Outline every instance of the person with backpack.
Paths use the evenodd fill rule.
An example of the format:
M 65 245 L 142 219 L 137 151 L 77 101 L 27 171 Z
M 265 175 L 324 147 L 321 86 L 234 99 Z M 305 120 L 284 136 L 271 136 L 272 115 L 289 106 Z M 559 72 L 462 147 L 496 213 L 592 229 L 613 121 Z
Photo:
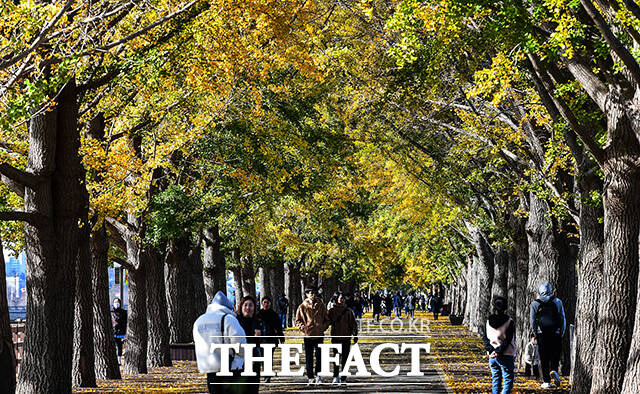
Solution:
M 559 386 L 560 382 L 558 371 L 560 356 L 562 351 L 562 341 L 566 328 L 566 320 L 562 301 L 553 295 L 552 288 L 548 282 L 544 282 L 539 286 L 538 291 L 539 297 L 532 302 L 530 309 L 530 324 L 533 335 L 535 335 L 537 340 L 540 360 L 540 365 L 543 381 L 541 388 L 545 389 L 550 387 L 550 383 L 552 378 Z
M 515 336 L 515 322 L 505 313 L 507 309 L 507 301 L 505 297 L 496 296 L 493 302 L 494 313 L 488 317 L 485 328 L 485 334 L 483 338 L 484 347 L 488 354 L 492 379 L 492 394 L 508 394 L 512 392 L 514 383 L 515 374 L 514 370 L 516 349 Z
M 243 344 L 247 343 L 244 329 L 240 324 L 233 310 L 233 305 L 223 292 L 218 291 L 205 313 L 196 320 L 193 327 L 193 334 L 197 364 L 199 371 L 207 374 L 207 378 L 209 393 L 243 393 L 246 389 L 247 378 L 240 375 L 243 370 L 244 362 L 242 348 L 239 353 L 231 352 L 230 367 L 233 376 L 216 376 L 221 369 L 221 349 L 211 351 L 211 344 Z

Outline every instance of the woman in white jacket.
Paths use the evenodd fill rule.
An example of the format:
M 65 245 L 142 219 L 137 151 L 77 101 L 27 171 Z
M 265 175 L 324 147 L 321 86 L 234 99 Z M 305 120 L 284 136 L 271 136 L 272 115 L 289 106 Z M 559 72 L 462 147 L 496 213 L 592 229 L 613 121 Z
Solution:
M 207 380 L 210 393 L 242 393 L 247 385 L 241 384 L 247 379 L 239 375 L 243 371 L 244 361 L 242 347 L 238 353 L 230 349 L 229 366 L 232 376 L 220 376 L 216 375 L 222 370 L 221 349 L 211 349 L 214 344 L 246 344 L 245 332 L 239 323 L 233 310 L 233 306 L 224 293 L 218 291 L 205 313 L 198 318 L 194 324 L 193 335 L 198 368 L 201 373 L 207 373 Z

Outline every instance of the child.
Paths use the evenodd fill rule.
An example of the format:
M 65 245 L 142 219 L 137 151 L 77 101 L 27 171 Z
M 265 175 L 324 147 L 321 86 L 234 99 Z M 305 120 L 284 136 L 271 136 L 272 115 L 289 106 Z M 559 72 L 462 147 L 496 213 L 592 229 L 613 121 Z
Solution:
M 532 334 L 530 341 L 527 345 L 525 349 L 524 362 L 525 360 L 525 376 L 533 376 L 537 378 L 539 377 L 538 367 L 539 363 L 539 356 L 536 336 Z
M 514 363 L 516 351 L 515 338 L 515 325 L 513 321 L 505 312 L 507 309 L 507 299 L 499 296 L 494 299 L 493 304 L 495 313 L 489 316 L 486 325 L 484 339 L 484 345 L 486 350 L 489 355 L 489 361 L 492 378 L 492 394 L 508 394 L 512 392 L 514 383 Z

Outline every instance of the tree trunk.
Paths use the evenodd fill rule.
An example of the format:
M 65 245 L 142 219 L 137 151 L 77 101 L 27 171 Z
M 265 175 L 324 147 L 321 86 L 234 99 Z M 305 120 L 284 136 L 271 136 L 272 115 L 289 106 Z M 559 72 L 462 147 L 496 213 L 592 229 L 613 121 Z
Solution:
M 538 298 L 537 290 L 540 284 L 544 282 L 550 282 L 555 292 L 558 281 L 559 271 L 558 259 L 559 261 L 559 253 L 557 249 L 553 232 L 554 228 L 549 218 L 550 210 L 547 202 L 540 199 L 532 192 L 530 194 L 530 203 L 529 216 L 526 227 L 529 249 L 528 253 L 529 257 L 528 282 L 527 290 L 528 298 L 530 302 Z
M 13 345 L 13 337 L 10 325 L 10 319 L 8 305 L 6 283 L 6 271 L 2 241 L 0 238 L 0 393 L 14 394 L 16 386 L 16 363 Z
M 249 295 L 255 298 L 256 296 L 256 292 L 255 277 L 256 273 L 253 262 L 253 257 L 250 255 L 241 257 L 241 264 L 242 288 L 244 296 Z
M 169 347 L 170 336 L 169 331 L 169 320 L 167 314 L 167 303 L 164 278 L 164 261 L 157 251 L 151 245 L 145 248 L 142 256 L 145 260 L 146 273 L 147 299 L 148 338 L 147 357 L 147 366 L 170 366 L 172 365 Z
M 204 285 L 204 277 L 201 241 L 197 241 L 192 247 L 189 253 L 188 258 L 191 275 L 191 283 L 192 293 L 191 298 L 192 302 L 190 324 L 192 328 L 197 318 L 202 314 L 206 312 L 207 304 L 207 297 Z
M 640 147 L 635 137 L 630 123 L 621 104 L 613 105 L 607 114 L 610 139 L 607 150 L 607 158 L 603 169 L 605 176 L 603 197 L 604 215 L 604 259 L 602 289 L 599 295 L 598 323 L 591 393 L 637 392 L 639 369 L 640 334 L 632 339 L 634 314 L 636 330 L 640 330 L 640 315 L 637 311 L 638 261 L 638 244 L 640 224 L 640 169 L 636 163 L 640 154 Z
M 164 264 L 166 288 L 166 297 L 168 309 L 168 319 L 170 330 L 170 339 L 171 343 L 187 343 L 192 342 L 192 322 L 190 321 L 192 316 L 191 307 L 192 309 L 191 278 L 190 271 L 188 267 L 189 261 L 188 253 L 189 247 L 187 240 L 183 239 L 170 242 L 165 258 L 166 264 Z
M 138 234 L 130 234 L 126 237 L 127 261 L 131 266 L 128 271 L 129 286 L 128 295 L 128 317 L 126 333 L 126 350 L 124 353 L 124 359 L 123 374 L 136 374 L 147 373 L 147 360 L 148 336 L 146 274 L 146 260 L 142 255 L 143 253 L 137 239 L 133 238 Z M 138 228 L 137 218 L 130 214 L 129 221 L 134 228 Z
M 93 303 L 94 335 L 95 369 L 97 379 L 120 379 L 121 377 L 116 351 L 111 314 L 109 309 L 110 303 L 108 287 L 108 253 L 109 245 L 105 227 L 101 226 L 100 228 L 92 232 L 91 241 L 91 259 Z
M 265 267 L 263 266 L 258 269 L 258 274 L 260 283 L 261 291 L 260 298 L 268 297 L 273 300 L 272 291 L 271 293 L 270 273 L 271 267 L 267 266 Z
M 490 313 L 491 293 L 491 288 L 493 280 L 494 257 L 494 253 L 491 248 L 485 234 L 478 228 L 474 226 L 469 226 L 470 232 L 477 255 L 477 262 L 475 272 L 475 280 L 477 283 L 477 308 L 472 316 L 470 327 L 472 331 L 477 333 L 481 331 L 485 321 Z
M 24 201 L 24 210 L 39 215 L 35 222 L 25 222 L 25 240 L 27 260 L 27 318 L 23 356 L 16 391 L 20 393 L 66 393 L 71 391 L 72 385 L 71 377 L 73 345 L 73 325 L 75 278 L 80 200 L 83 187 L 82 167 L 78 153 L 79 146 L 77 93 L 72 79 L 65 86 L 59 94 L 54 109 L 34 114 L 29 123 L 29 150 L 27 171 L 42 178 L 25 188 Z
M 517 258 L 513 250 L 508 253 L 508 257 L 509 261 L 508 263 L 507 284 L 507 292 L 508 306 L 507 315 L 515 317 L 517 312 Z
M 218 224 L 209 228 L 204 231 L 204 282 L 207 298 L 207 302 L 211 302 L 217 291 L 221 291 L 226 294 L 226 272 L 224 256 L 220 249 L 221 239 L 219 233 Z
M 286 263 L 285 268 L 285 277 L 286 295 L 289 301 L 289 307 L 287 321 L 290 327 L 294 325 L 295 315 L 298 307 L 302 302 L 300 282 L 300 272 L 295 261 L 291 260 Z
M 494 261 L 494 270 L 493 281 L 491 291 L 491 296 L 493 300 L 496 296 L 507 297 L 508 295 L 507 289 L 508 287 L 508 278 L 510 259 L 507 250 L 501 246 L 497 246 Z
M 602 289 L 602 278 L 604 229 L 600 219 L 604 214 L 602 208 L 585 202 L 591 198 L 591 192 L 601 190 L 603 184 L 594 172 L 590 171 L 591 175 L 582 177 L 578 182 L 579 193 L 582 201 L 580 205 L 580 257 L 578 261 L 578 287 L 576 319 L 575 344 L 572 357 L 573 370 L 571 376 L 571 388 L 573 393 L 587 393 L 591 390 L 592 378 L 592 370 L 595 353 L 595 338 L 597 338 L 598 308 L 599 299 Z
M 471 327 L 472 323 L 473 316 L 475 315 L 475 311 L 477 307 L 478 299 L 477 295 L 476 266 L 476 259 L 472 256 L 467 256 L 467 291 L 466 298 L 465 302 L 466 306 L 464 318 L 464 322 L 467 327 Z
M 85 214 L 81 230 L 77 255 L 75 293 L 74 333 L 73 366 L 72 376 L 73 386 L 80 387 L 96 387 L 95 365 L 93 335 L 94 326 L 92 305 L 93 301 L 92 289 L 89 285 L 91 280 L 90 222 Z M 85 200 L 85 206 L 88 210 L 88 194 Z
M 280 295 L 285 293 L 284 278 L 284 261 L 279 259 L 275 259 L 273 268 L 269 272 L 271 289 L 271 293 L 274 298 L 274 303 Z
M 233 265 L 230 269 L 233 275 L 234 285 L 235 295 L 234 293 L 235 299 L 235 307 L 238 311 L 240 301 L 244 296 L 242 284 L 242 271 L 239 265 Z
M 528 293 L 527 289 L 528 283 L 528 268 L 529 266 L 528 243 L 526 231 L 526 221 L 522 218 L 512 216 L 510 219 L 510 226 L 513 231 L 513 238 L 514 248 L 513 252 L 516 268 L 515 297 L 511 302 L 515 303 L 516 331 L 521 334 L 516 336 L 518 352 L 516 360 L 522 360 L 525 347 L 529 340 L 529 334 L 531 330 L 529 326 L 529 304 L 531 301 L 528 297 Z M 523 196 L 521 199 L 521 208 L 527 209 L 527 201 Z

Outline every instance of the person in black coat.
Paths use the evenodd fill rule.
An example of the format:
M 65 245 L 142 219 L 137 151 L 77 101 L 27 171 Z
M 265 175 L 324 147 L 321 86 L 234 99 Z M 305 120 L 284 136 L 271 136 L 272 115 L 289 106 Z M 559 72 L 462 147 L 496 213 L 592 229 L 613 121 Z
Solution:
M 272 302 L 270 297 L 264 296 L 261 303 L 262 308 L 257 315 L 264 325 L 264 336 L 263 343 L 278 345 L 280 343 L 284 343 L 285 340 L 280 318 L 276 312 L 272 308 Z M 269 377 L 265 377 L 265 382 L 269 383 L 271 378 Z
M 260 343 L 262 343 L 262 337 L 264 330 L 264 324 L 262 320 L 258 318 L 256 311 L 256 300 L 251 296 L 244 296 L 241 300 L 237 314 L 237 319 L 245 332 L 247 343 L 253 343 L 257 345 L 254 349 L 254 355 L 258 357 L 261 353 Z M 247 384 L 243 393 L 256 394 L 259 392 L 260 373 L 260 364 L 256 362 L 253 368 L 256 373 L 256 377 L 248 377 L 248 382 L 254 383 L 256 384 Z
M 114 333 L 114 339 L 117 347 L 118 363 L 122 364 L 123 342 L 126 334 L 127 322 L 127 311 L 121 307 L 121 300 L 118 298 L 114 298 L 113 303 L 113 308 L 112 312 L 114 327 L 113 325 Z

